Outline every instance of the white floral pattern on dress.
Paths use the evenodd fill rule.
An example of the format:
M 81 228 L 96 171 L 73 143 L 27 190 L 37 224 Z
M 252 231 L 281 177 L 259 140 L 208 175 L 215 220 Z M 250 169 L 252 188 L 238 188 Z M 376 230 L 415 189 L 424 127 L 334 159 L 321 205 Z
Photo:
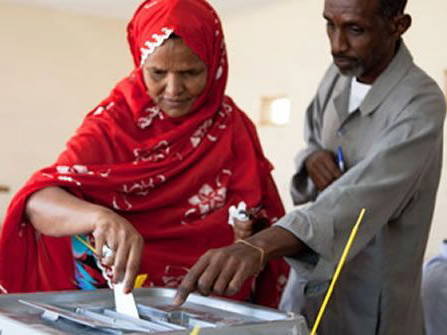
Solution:
M 133 152 L 135 157 L 134 164 L 137 164 L 141 162 L 158 162 L 163 160 L 167 158 L 171 151 L 169 143 L 165 139 L 153 147 L 149 149 L 143 148 L 136 148 Z
M 64 175 L 88 175 L 95 176 L 93 175 L 99 176 L 103 178 L 108 178 L 111 172 L 111 169 L 104 170 L 100 171 L 91 171 L 87 166 L 83 165 L 76 164 L 71 166 L 62 165 L 56 166 L 56 169 L 57 173 Z M 52 175 L 48 175 L 46 176 L 50 176 Z
M 194 206 L 197 206 L 202 216 L 208 213 L 214 209 L 222 207 L 224 205 L 226 196 L 226 188 L 223 187 L 215 189 L 208 184 L 204 184 L 199 191 L 197 195 L 194 196 L 189 199 L 189 203 Z
M 76 164 L 71 166 L 61 165 L 55 167 L 56 171 L 59 175 L 55 176 L 51 174 L 46 173 L 42 173 L 42 177 L 43 176 L 50 179 L 56 179 L 61 181 L 68 182 L 75 184 L 78 186 L 82 186 L 82 183 L 72 176 L 77 175 L 84 175 L 99 176 L 103 178 L 108 178 L 111 172 L 111 169 L 106 170 L 102 171 L 90 171 L 87 166 L 83 165 Z
M 224 110 L 223 112 L 227 114 L 229 114 L 233 112 L 233 109 L 231 105 L 227 103 L 224 102 L 222 105 Z
M 115 195 L 113 198 L 112 205 L 115 210 L 122 210 L 120 211 L 126 210 L 128 211 L 129 210 L 133 207 L 131 203 L 130 203 L 125 195 L 120 194 L 119 196 Z
M 211 142 L 217 142 L 219 138 L 219 131 L 225 131 L 227 128 L 228 117 L 233 111 L 232 106 L 224 102 L 215 119 L 208 119 L 203 122 L 196 130 L 193 134 L 190 139 L 191 144 L 193 148 L 197 148 L 202 142 L 205 138 Z M 214 123 L 217 126 L 213 127 Z
M 138 182 L 136 182 L 131 185 L 126 184 L 122 185 L 122 191 L 126 194 L 132 194 L 140 196 L 147 196 L 150 192 L 152 189 L 165 182 L 166 181 L 166 177 L 165 176 L 160 174 L 155 177 L 151 177 L 146 180 L 142 180 Z
M 144 6 L 145 9 L 148 9 L 154 6 L 154 5 L 158 4 L 159 1 L 154 1 L 150 3 L 149 3 Z
M 217 142 L 218 138 L 217 137 L 210 134 L 207 135 L 208 140 L 210 140 L 212 142 Z
M 229 176 L 230 178 L 232 174 L 231 170 L 225 169 L 224 168 L 221 172 L 221 174 L 216 177 L 216 184 L 219 188 L 223 186 L 224 185 L 224 181 L 221 179 L 224 179 L 226 177 L 227 180 Z
M 8 294 L 8 292 L 1 284 L 0 286 L 0 293 L 7 294 Z
M 141 48 L 141 61 L 140 66 L 142 66 L 145 62 L 149 55 L 150 55 L 154 52 L 156 48 L 163 44 L 164 41 L 167 40 L 174 31 L 175 30 L 165 27 L 163 27 L 160 34 L 153 34 L 152 36 L 152 40 L 149 40 L 144 43 L 145 47 Z
M 202 125 L 195 131 L 190 140 L 191 140 L 191 143 L 194 148 L 198 147 L 201 142 L 207 133 L 208 129 L 213 125 L 213 120 L 211 119 L 207 119 L 209 120 L 204 121 Z
M 78 186 L 82 186 L 82 183 L 75 179 L 71 177 L 67 176 L 58 176 L 57 178 L 58 180 L 72 183 L 76 184 Z
M 95 174 L 86 167 L 88 166 L 82 165 L 77 165 L 69 166 L 59 165 L 61 166 L 56 166 L 56 171 L 61 174 L 87 174 L 92 175 Z
M 115 104 L 114 102 L 110 102 L 107 106 L 98 106 L 95 110 L 93 114 L 93 115 L 98 116 L 102 114 L 105 110 L 108 110 L 112 108 Z
M 201 186 L 198 193 L 188 199 L 188 203 L 194 207 L 192 207 L 185 211 L 184 220 L 180 224 L 186 224 L 188 220 L 197 217 L 203 218 L 211 212 L 224 206 L 225 204 L 227 192 L 227 183 L 223 179 L 229 180 L 232 174 L 230 170 L 224 168 L 215 179 L 215 185 L 210 185 L 210 183 L 206 183 Z
M 221 55 L 220 64 L 217 69 L 215 79 L 218 80 L 222 77 L 223 73 L 223 69 L 226 61 L 226 48 L 224 40 L 222 40 L 221 49 Z M 216 36 L 220 35 L 219 34 L 219 31 L 216 31 Z
M 97 115 L 96 116 L 100 115 L 104 112 L 105 108 L 102 106 L 98 106 L 94 112 L 93 115 Z
M 141 117 L 137 120 L 137 126 L 141 129 L 145 129 L 149 127 L 152 123 L 155 118 L 159 118 L 160 120 L 164 119 L 164 115 L 163 114 L 158 106 L 148 108 L 144 111 L 149 115 Z

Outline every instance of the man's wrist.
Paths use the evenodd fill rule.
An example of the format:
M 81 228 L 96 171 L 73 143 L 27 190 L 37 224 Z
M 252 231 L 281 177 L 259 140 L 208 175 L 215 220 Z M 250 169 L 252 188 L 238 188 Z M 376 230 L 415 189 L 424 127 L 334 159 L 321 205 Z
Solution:
M 271 227 L 258 233 L 247 239 L 248 242 L 253 245 L 260 248 L 264 251 L 264 262 L 266 263 L 270 260 L 276 258 L 290 256 L 295 256 L 304 250 L 305 250 L 305 245 L 292 233 L 281 227 Z

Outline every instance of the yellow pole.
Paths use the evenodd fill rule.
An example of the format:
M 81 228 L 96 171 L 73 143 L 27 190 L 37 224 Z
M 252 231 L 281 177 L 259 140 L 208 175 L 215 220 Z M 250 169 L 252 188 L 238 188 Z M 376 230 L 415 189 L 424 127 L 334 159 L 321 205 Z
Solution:
M 73 236 L 80 242 L 94 253 L 96 254 L 96 249 L 92 247 L 89 243 L 79 236 L 77 235 Z
M 329 287 L 321 306 L 315 322 L 310 335 L 315 335 L 324 313 L 335 286 L 336 282 L 343 267 L 350 250 L 359 228 L 360 224 L 362 221 L 366 210 L 363 208 L 360 213 L 356 223 L 352 230 L 337 267 Z
M 191 332 L 190 335 L 199 335 L 200 331 L 200 327 L 199 326 L 195 326 Z

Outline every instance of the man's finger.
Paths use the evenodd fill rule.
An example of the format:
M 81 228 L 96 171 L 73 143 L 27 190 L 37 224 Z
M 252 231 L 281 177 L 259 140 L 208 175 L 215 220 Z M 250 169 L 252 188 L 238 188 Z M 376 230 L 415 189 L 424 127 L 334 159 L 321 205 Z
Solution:
M 310 176 L 312 180 L 315 185 L 320 191 L 324 189 L 327 184 L 327 181 L 319 174 L 314 171 L 310 174 Z
M 217 254 L 213 252 L 209 258 L 209 259 L 213 258 L 208 263 L 206 270 L 207 271 L 203 271 L 197 282 L 197 289 L 200 294 L 207 296 L 213 291 L 213 287 L 216 280 L 222 268 L 222 263 L 226 262 L 226 256 L 222 254 Z
M 240 289 L 245 280 L 249 277 L 255 273 L 247 272 L 247 267 L 243 266 L 239 266 L 238 270 L 236 272 L 232 277 L 231 281 L 229 281 L 224 295 L 231 296 L 237 293 Z
M 227 288 L 229 284 L 232 280 L 238 266 L 234 261 L 228 260 L 225 266 L 215 281 L 213 289 L 213 293 L 220 295 L 224 295 L 227 290 Z
M 316 168 L 316 172 L 320 177 L 324 183 L 328 183 L 332 181 L 333 179 L 332 173 L 327 167 L 325 162 L 319 162 L 318 166 Z
M 205 255 L 201 257 L 197 263 L 191 268 L 186 276 L 185 276 L 177 290 L 176 294 L 173 301 L 173 304 L 178 306 L 183 304 L 186 300 L 188 296 L 191 292 L 195 290 L 197 283 L 199 278 L 208 266 L 208 257 L 206 253 Z
M 336 179 L 340 177 L 341 176 L 341 172 L 335 161 L 333 157 L 329 157 L 329 158 L 324 160 L 323 164 L 325 165 L 325 169 L 331 174 L 332 179 Z

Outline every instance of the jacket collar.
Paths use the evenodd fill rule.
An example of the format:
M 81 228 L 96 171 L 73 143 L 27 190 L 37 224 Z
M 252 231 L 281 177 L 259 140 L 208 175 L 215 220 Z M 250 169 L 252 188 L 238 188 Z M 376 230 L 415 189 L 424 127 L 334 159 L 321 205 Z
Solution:
M 359 108 L 362 115 L 365 116 L 370 114 L 377 109 L 377 108 L 385 99 L 394 88 L 403 78 L 408 72 L 413 65 L 413 59 L 406 45 L 401 41 L 398 52 L 385 70 L 376 80 L 373 84 L 371 90 L 370 90 Z
M 401 41 L 398 51 L 393 59 L 386 69 L 383 71 L 373 84 L 370 90 L 365 98 L 359 108 L 362 116 L 366 116 L 374 112 L 377 108 L 385 99 L 399 82 L 400 82 L 414 64 L 412 56 L 403 41 Z M 352 77 L 346 76 L 341 76 L 339 80 L 339 89 L 337 93 L 335 93 L 334 102 L 337 112 L 342 123 L 348 119 L 350 115 L 347 110 L 348 106 Z

